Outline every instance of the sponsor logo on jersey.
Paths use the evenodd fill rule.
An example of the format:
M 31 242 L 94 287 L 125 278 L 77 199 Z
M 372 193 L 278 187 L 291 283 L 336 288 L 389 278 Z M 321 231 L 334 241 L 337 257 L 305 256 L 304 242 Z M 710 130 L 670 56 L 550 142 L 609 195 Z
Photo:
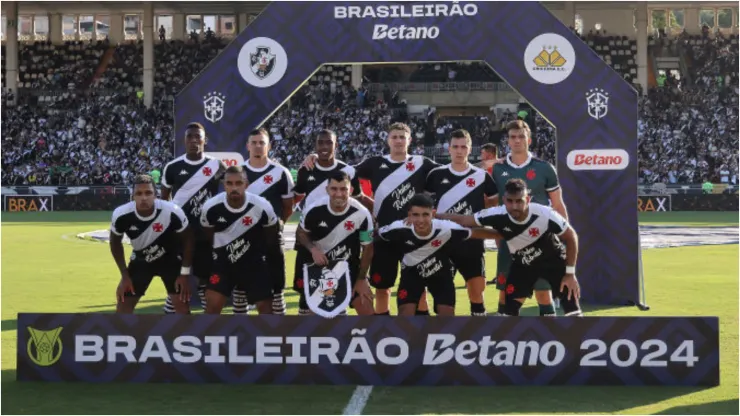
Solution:
M 580 170 L 624 170 L 629 164 L 629 155 L 624 149 L 593 149 L 591 150 L 573 150 L 567 156 L 567 164 L 570 169 L 575 171 Z
M 560 35 L 553 33 L 546 33 L 538 36 L 530 41 L 524 53 L 524 64 L 527 71 L 532 78 L 540 83 L 550 85 L 559 83 L 567 79 L 574 69 L 576 61 L 576 56 L 572 45 L 567 39 Z

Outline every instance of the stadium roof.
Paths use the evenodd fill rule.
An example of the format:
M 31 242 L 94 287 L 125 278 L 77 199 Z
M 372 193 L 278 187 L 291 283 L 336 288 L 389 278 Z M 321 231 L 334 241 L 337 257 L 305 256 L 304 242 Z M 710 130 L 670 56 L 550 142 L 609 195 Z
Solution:
M 95 13 L 106 14 L 118 12 L 127 13 L 142 13 L 144 1 L 107 1 L 93 2 L 71 1 L 24 1 L 18 3 L 20 14 L 62 13 L 67 14 L 88 14 Z M 161 1 L 154 1 L 154 14 L 172 14 L 176 13 L 193 14 L 236 14 L 240 13 L 257 14 L 270 2 L 266 1 L 242 1 L 238 2 L 218 1 L 175 2 Z M 737 6 L 737 2 L 702 2 L 652 1 L 647 3 L 649 8 L 667 8 L 682 9 L 691 8 L 732 7 Z M 576 9 L 617 9 L 634 8 L 637 2 L 615 2 L 576 1 Z M 563 9 L 565 1 L 546 1 L 542 4 L 551 9 Z M 5 6 L 6 2 L 1 5 Z

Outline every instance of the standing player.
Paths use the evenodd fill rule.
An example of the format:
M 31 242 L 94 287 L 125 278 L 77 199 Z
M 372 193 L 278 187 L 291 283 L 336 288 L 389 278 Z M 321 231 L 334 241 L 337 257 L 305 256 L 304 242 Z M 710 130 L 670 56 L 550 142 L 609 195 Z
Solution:
M 528 187 L 533 202 L 545 205 L 551 205 L 563 218 L 568 219 L 567 211 L 562 198 L 562 193 L 555 168 L 548 162 L 534 158 L 528 149 L 531 143 L 531 131 L 527 123 L 521 120 L 516 120 L 507 124 L 506 129 L 508 133 L 508 144 L 511 150 L 502 163 L 496 163 L 493 168 L 493 178 L 499 190 L 503 189 L 508 180 L 515 178 L 523 179 Z M 500 244 L 497 260 L 497 270 L 496 285 L 500 292 L 498 313 L 503 313 L 505 301 L 505 295 L 503 291 L 506 286 L 508 271 L 511 260 L 507 244 Z M 555 314 L 550 291 L 552 287 L 544 280 L 539 280 L 535 287 L 535 294 L 539 307 L 540 316 L 550 316 Z M 502 205 L 504 201 L 498 201 Z
M 272 314 L 272 284 L 266 259 L 267 254 L 273 251 L 278 244 L 277 229 L 278 220 L 269 202 L 262 197 L 246 192 L 247 182 L 245 170 L 240 166 L 231 166 L 225 170 L 224 181 L 225 191 L 208 200 L 203 206 L 200 222 L 213 249 L 214 271 L 206 283 L 206 314 L 220 314 L 226 302 L 226 298 L 232 295 L 235 288 L 245 292 L 247 300 L 256 306 L 259 314 Z
M 331 174 L 326 190 L 328 196 L 305 208 L 296 235 L 298 242 L 310 252 L 310 257 L 302 258 L 297 270 L 303 270 L 303 265 L 313 262 L 318 265 L 326 265 L 330 261 L 345 260 L 349 263 L 353 294 L 351 306 L 356 310 L 358 315 L 373 315 L 372 293 L 366 277 L 373 255 L 372 235 L 373 231 L 373 222 L 371 213 L 355 199 L 350 197 L 350 177 L 345 171 L 336 171 Z M 304 292 L 300 293 L 299 309 L 309 309 Z
M 497 149 L 495 145 L 491 143 L 486 143 L 481 146 L 481 156 L 480 154 L 481 162 L 476 166 L 484 170 L 489 174 L 492 174 L 494 165 L 496 161 L 497 157 Z
M 451 163 L 432 170 L 426 180 L 426 191 L 435 195 L 437 212 L 470 215 L 495 204 L 495 199 L 498 192 L 492 177 L 482 169 L 473 166 L 467 162 L 472 148 L 472 141 L 469 133 L 463 129 L 452 131 L 449 146 Z M 484 292 L 486 287 L 485 274 L 484 241 L 473 239 L 457 245 L 452 254 L 452 262 L 465 280 L 471 307 L 471 316 L 485 316 Z
M 422 294 L 428 289 L 434 300 L 435 310 L 438 316 L 453 316 L 455 307 L 454 269 L 450 260 L 450 254 L 456 246 L 472 238 L 476 239 L 499 238 L 499 234 L 493 230 L 482 228 L 471 230 L 449 221 L 434 219 L 436 213 L 433 200 L 428 195 L 418 194 L 412 197 L 407 205 L 407 219 L 395 221 L 389 225 L 379 229 L 377 241 L 381 241 L 402 255 L 401 279 L 398 289 L 397 298 L 399 315 L 415 315 Z
M 289 171 L 281 165 L 269 159 L 270 141 L 268 132 L 263 128 L 251 132 L 248 138 L 247 147 L 249 158 L 244 164 L 248 183 L 247 192 L 265 198 L 272 206 L 274 211 L 278 218 L 278 235 L 279 243 L 272 252 L 268 252 L 267 258 L 270 274 L 273 284 L 273 314 L 284 315 L 286 307 L 284 293 L 286 279 L 285 264 L 285 258 L 283 250 L 283 226 L 293 213 L 293 180 Z M 246 313 L 247 309 L 246 300 L 241 291 L 234 294 L 234 313 Z
M 566 316 L 582 316 L 579 303 L 580 289 L 575 273 L 575 268 L 578 251 L 578 240 L 576 232 L 562 216 L 548 206 L 530 202 L 531 198 L 524 180 L 518 178 L 507 181 L 503 197 L 505 206 L 486 209 L 471 216 L 464 216 L 452 214 L 442 214 L 438 216 L 452 220 L 465 227 L 489 226 L 500 233 L 511 253 L 512 262 L 505 288 L 506 299 L 504 315 L 517 317 L 524 300 L 531 295 L 538 279 L 544 279 L 558 295 Z
M 211 273 L 212 258 L 211 247 L 200 225 L 200 216 L 203 204 L 217 193 L 221 178 L 226 167 L 223 162 L 205 154 L 206 135 L 204 127 L 199 123 L 191 123 L 186 127 L 185 136 L 185 145 L 186 153 L 170 162 L 163 168 L 161 196 L 164 201 L 172 198 L 172 202 L 181 207 L 187 216 L 194 235 L 195 244 L 192 274 L 199 279 L 198 293 L 205 310 L 205 288 L 206 282 Z M 171 297 L 168 296 L 164 308 L 166 314 L 174 311 Z
M 115 312 L 129 314 L 133 312 L 140 298 L 144 296 L 153 277 L 160 276 L 170 297 L 174 300 L 173 305 L 176 313 L 188 315 L 190 291 L 188 278 L 192 256 L 192 234 L 188 226 L 188 219 L 184 212 L 176 205 L 156 198 L 156 191 L 152 178 L 147 175 L 139 175 L 134 178 L 134 200 L 119 207 L 113 213 L 110 231 L 110 247 L 112 255 L 121 274 L 121 279 L 116 292 L 117 304 Z M 126 265 L 122 241 L 124 233 L 130 238 L 133 249 L 129 264 Z
M 296 211 L 302 211 L 304 207 L 310 206 L 327 196 L 326 191 L 330 176 L 336 171 L 343 171 L 350 177 L 352 190 L 352 197 L 356 198 L 365 205 L 372 207 L 372 200 L 363 195 L 355 169 L 351 166 L 335 158 L 337 138 L 334 132 L 324 128 L 317 133 L 315 144 L 315 153 L 310 165 L 305 164 L 299 168 L 294 189 L 295 199 L 298 203 L 296 207 Z M 301 262 L 306 258 L 310 258 L 310 254 L 305 247 L 295 241 L 296 258 L 294 272 L 294 283 L 293 287 L 299 294 L 304 292 L 299 286 L 303 280 Z M 309 314 L 309 309 L 299 308 L 299 315 Z
M 387 142 L 390 149 L 389 155 L 369 157 L 355 167 L 359 178 L 369 180 L 372 186 L 374 201 L 372 210 L 377 226 L 382 227 L 407 216 L 406 205 L 415 194 L 424 192 L 426 178 L 431 170 L 440 166 L 426 157 L 408 154 L 408 148 L 411 142 L 411 129 L 404 123 L 394 123 L 389 126 Z M 374 254 L 370 272 L 372 277 L 371 284 L 376 290 L 376 301 L 375 310 L 377 315 L 389 315 L 390 292 L 396 281 L 400 257 L 385 241 L 375 241 L 374 246 Z M 423 295 L 419 304 L 419 315 L 429 315 L 428 306 Z M 313 166 L 316 155 L 309 155 L 305 163 L 309 168 Z

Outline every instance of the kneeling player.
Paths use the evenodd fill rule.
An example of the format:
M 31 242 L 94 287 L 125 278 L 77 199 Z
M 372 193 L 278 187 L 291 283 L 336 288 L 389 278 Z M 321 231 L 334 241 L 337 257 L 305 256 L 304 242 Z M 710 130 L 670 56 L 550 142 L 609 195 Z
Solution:
M 204 205 L 200 221 L 213 247 L 215 273 L 208 280 L 206 288 L 206 314 L 220 314 L 226 302 L 226 298 L 232 295 L 234 288 L 245 292 L 248 301 L 256 306 L 259 314 L 272 314 L 272 285 L 265 255 L 278 244 L 277 231 L 277 218 L 270 203 L 262 197 L 246 192 L 247 183 L 245 169 L 240 166 L 231 166 L 225 170 L 224 181 L 225 191 L 208 200 Z
M 110 247 L 112 255 L 121 273 L 121 279 L 116 292 L 117 302 L 116 313 L 133 313 L 138 301 L 146 292 L 154 276 L 160 276 L 168 293 L 173 300 L 173 305 L 176 313 L 188 314 L 190 293 L 188 278 L 192 257 L 192 234 L 188 226 L 188 220 L 182 209 L 171 202 L 157 199 L 153 181 L 149 175 L 138 175 L 134 181 L 134 200 L 115 209 L 110 230 Z M 129 264 L 126 265 L 122 241 L 124 233 L 130 238 L 133 251 Z M 183 260 L 178 255 L 183 248 Z
M 454 316 L 455 300 L 454 273 L 450 255 L 456 245 L 471 238 L 476 239 L 492 239 L 501 237 L 497 232 L 489 229 L 479 228 L 471 230 L 449 221 L 433 219 L 435 215 L 434 202 L 429 196 L 422 194 L 415 194 L 408 203 L 408 219 L 399 220 L 379 229 L 378 238 L 389 243 L 402 257 L 401 278 L 397 292 L 398 314 L 408 316 L 416 314 L 416 307 L 425 289 L 430 292 L 434 300 L 434 309 L 438 316 Z
M 554 290 L 560 289 L 556 296 L 560 298 L 565 316 L 582 316 L 579 303 L 580 289 L 575 273 L 575 267 L 578 250 L 578 239 L 576 233 L 566 220 L 550 207 L 530 202 L 527 186 L 522 179 L 510 179 L 505 186 L 504 200 L 505 206 L 485 209 L 472 216 L 464 216 L 442 213 L 441 218 L 450 219 L 464 226 L 489 226 L 498 231 L 506 242 L 512 255 L 512 264 L 505 289 L 506 295 L 505 315 L 516 316 L 526 298 L 532 295 L 536 281 L 541 278 L 547 281 Z
M 345 171 L 335 171 L 330 174 L 326 191 L 329 195 L 304 208 L 301 222 L 296 235 L 298 243 L 308 249 L 315 264 L 325 266 L 329 261 L 346 260 L 350 267 L 350 278 L 353 286 L 351 305 L 359 315 L 373 315 L 372 294 L 367 278 L 367 273 L 373 257 L 372 233 L 373 229 L 372 214 L 359 202 L 350 196 L 350 177 Z M 296 285 L 302 288 L 303 279 L 300 272 L 310 260 L 304 257 L 296 272 L 297 280 Z M 300 292 L 299 309 L 309 309 L 304 292 Z

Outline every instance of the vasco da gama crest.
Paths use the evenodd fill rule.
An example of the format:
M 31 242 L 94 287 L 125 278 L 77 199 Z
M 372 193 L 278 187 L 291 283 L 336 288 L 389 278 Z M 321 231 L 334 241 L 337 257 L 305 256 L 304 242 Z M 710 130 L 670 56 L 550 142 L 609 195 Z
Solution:
M 304 265 L 304 292 L 307 304 L 310 310 L 317 315 L 327 318 L 333 318 L 346 310 L 351 300 L 352 290 L 349 266 L 348 262 L 344 261 L 334 261 L 323 267 L 313 264 L 308 264 Z
M 273 71 L 276 65 L 276 55 L 271 52 L 269 47 L 259 46 L 254 53 L 250 53 L 251 68 L 253 73 L 259 78 L 263 79 L 269 76 Z

